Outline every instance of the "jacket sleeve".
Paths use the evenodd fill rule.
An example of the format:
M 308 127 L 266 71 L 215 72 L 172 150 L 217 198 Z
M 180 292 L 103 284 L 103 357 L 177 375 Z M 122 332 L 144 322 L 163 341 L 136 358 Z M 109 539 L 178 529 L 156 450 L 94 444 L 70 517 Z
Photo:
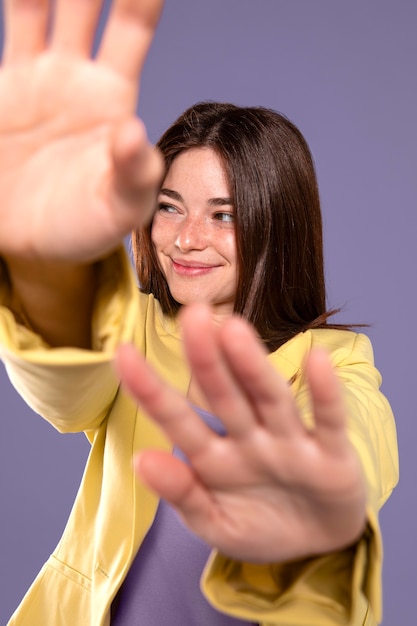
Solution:
M 69 348 L 50 348 L 40 336 L 18 323 L 7 306 L 10 288 L 5 267 L 0 267 L 0 355 L 12 384 L 30 407 L 53 425 L 59 432 L 74 432 L 94 430 L 100 425 L 114 399 L 119 383 L 113 371 L 112 361 L 115 348 L 119 343 L 132 340 L 137 316 L 137 287 L 129 260 L 123 248 L 100 263 L 100 277 L 92 323 L 92 350 Z
M 345 550 L 293 562 L 265 565 L 237 562 L 213 552 L 202 581 L 203 589 L 208 599 L 221 610 L 266 626 L 363 626 L 374 626 L 381 621 L 381 576 L 382 550 L 378 516 L 378 510 L 389 496 L 398 479 L 398 463 L 395 425 L 390 405 L 380 390 L 381 376 L 374 366 L 371 343 L 365 335 L 335 331 L 343 334 L 350 346 L 327 345 L 334 365 L 343 385 L 348 417 L 348 434 L 360 457 L 368 485 L 367 527 L 359 542 Z M 301 382 L 296 397 L 302 415 L 309 421 L 308 392 Z M 332 331 L 329 335 L 334 341 L 335 335 Z

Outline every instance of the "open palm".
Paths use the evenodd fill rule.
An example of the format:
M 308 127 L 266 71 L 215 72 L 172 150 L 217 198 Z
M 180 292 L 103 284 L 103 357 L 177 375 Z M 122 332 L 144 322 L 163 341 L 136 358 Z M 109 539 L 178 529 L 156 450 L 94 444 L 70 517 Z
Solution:
M 134 0 L 117 0 L 114 4 L 96 60 L 89 57 L 101 3 L 96 0 L 80 3 L 73 0 L 58 0 L 51 36 L 47 39 L 48 1 L 38 2 L 6 2 L 6 40 L 3 66 L 0 75 L 0 208 L 0 252 L 6 257 L 35 257 L 81 261 L 95 260 L 114 248 L 129 231 L 150 216 L 156 186 L 161 174 L 160 159 L 147 141 L 145 131 L 134 118 L 138 89 L 138 79 L 161 9 L 162 1 Z
M 217 435 L 197 416 L 186 400 L 157 377 L 142 358 L 129 346 L 119 349 L 118 368 L 125 386 L 147 412 L 164 430 L 173 443 L 182 449 L 188 460 L 188 464 L 161 451 L 145 451 L 137 461 L 137 470 L 142 480 L 174 506 L 191 529 L 211 546 L 236 559 L 260 562 L 279 562 L 343 548 L 359 538 L 365 524 L 366 489 L 361 464 L 346 434 L 345 413 L 340 386 L 326 355 L 321 352 L 311 354 L 307 368 L 314 418 L 314 430 L 307 429 L 298 411 L 290 388 L 269 362 L 252 329 L 240 319 L 232 317 L 220 328 L 213 326 L 208 308 L 196 304 L 182 312 L 185 347 L 192 371 L 214 414 L 220 417 L 228 433 L 224 437 Z

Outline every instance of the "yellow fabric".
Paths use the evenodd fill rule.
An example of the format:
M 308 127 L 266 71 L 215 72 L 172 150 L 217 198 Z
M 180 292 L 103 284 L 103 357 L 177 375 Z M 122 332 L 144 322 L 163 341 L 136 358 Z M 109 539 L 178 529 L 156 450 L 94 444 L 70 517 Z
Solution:
M 181 343 L 175 322 L 165 319 L 153 297 L 139 293 L 126 256 L 121 250 L 101 265 L 102 284 L 98 294 L 93 325 L 94 351 L 49 348 L 38 336 L 17 324 L 7 307 L 8 285 L 4 271 L 0 288 L 0 341 L 0 355 L 15 386 L 31 407 L 61 432 L 85 431 L 92 445 L 79 492 L 61 540 L 9 622 L 9 626 L 108 626 L 111 603 L 155 515 L 158 500 L 134 479 L 131 461 L 134 451 L 151 446 L 169 449 L 170 445 L 158 429 L 119 388 L 112 367 L 112 356 L 117 343 L 133 340 L 164 378 L 184 393 L 189 386 L 189 373 L 182 357 Z M 374 366 L 371 344 L 364 335 L 337 330 L 315 330 L 298 335 L 269 357 L 279 372 L 289 379 L 298 373 L 306 353 L 314 344 L 326 347 L 343 382 L 349 414 L 349 433 L 362 461 L 369 484 L 368 527 L 358 544 L 344 551 L 301 561 L 264 566 L 236 562 L 215 553 L 211 555 L 202 579 L 202 589 L 213 605 L 229 614 L 259 622 L 263 626 L 332 626 L 345 624 L 373 626 L 381 617 L 380 579 L 382 554 L 377 512 L 396 484 L 398 469 L 395 426 L 389 404 L 379 390 L 381 379 Z M 302 376 L 297 376 L 292 386 L 305 420 L 309 420 L 308 398 Z

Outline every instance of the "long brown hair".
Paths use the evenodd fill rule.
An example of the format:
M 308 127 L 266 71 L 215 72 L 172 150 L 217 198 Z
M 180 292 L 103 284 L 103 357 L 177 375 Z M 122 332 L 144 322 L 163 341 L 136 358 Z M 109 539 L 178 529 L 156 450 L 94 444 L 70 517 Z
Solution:
M 240 107 L 229 103 L 201 102 L 186 110 L 163 135 L 157 144 L 164 158 L 167 172 L 176 156 L 188 149 L 206 147 L 213 149 L 222 159 L 228 180 L 235 210 L 236 243 L 238 262 L 238 282 L 234 310 L 250 321 L 270 350 L 274 350 L 294 335 L 313 327 L 330 327 L 326 319 L 336 311 L 327 311 L 323 259 L 322 222 L 318 187 L 312 155 L 304 137 L 295 125 L 280 113 L 263 107 Z M 151 238 L 151 224 L 133 233 L 132 240 L 134 259 L 141 287 L 144 292 L 153 294 L 158 299 L 165 314 L 174 316 L 181 305 L 173 299 L 159 265 Z M 332 323 L 332 327 L 346 328 Z

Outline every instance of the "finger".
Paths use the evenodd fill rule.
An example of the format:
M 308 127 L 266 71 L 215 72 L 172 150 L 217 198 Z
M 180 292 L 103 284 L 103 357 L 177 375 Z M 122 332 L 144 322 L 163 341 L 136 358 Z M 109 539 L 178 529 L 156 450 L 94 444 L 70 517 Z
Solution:
M 30 58 L 44 50 L 46 45 L 46 36 L 48 21 L 48 0 L 5 0 L 4 7 L 5 35 L 3 53 L 3 62 L 7 64 L 24 61 Z
M 130 345 L 124 345 L 118 349 L 116 357 L 116 367 L 124 387 L 135 399 L 152 419 L 162 428 L 169 439 L 182 450 L 185 455 L 190 459 L 208 446 L 217 436 L 192 410 L 185 398 L 160 379 L 141 355 Z
M 94 37 L 101 8 L 102 0 L 57 0 L 55 7 L 52 33 L 51 40 L 51 47 L 56 50 L 69 54 L 79 56 L 90 56 L 92 49 Z
M 241 387 L 246 393 L 259 421 L 272 433 L 279 435 L 294 436 L 304 433 L 305 429 L 298 414 L 292 392 L 288 383 L 276 370 L 268 360 L 264 347 L 257 337 L 253 328 L 244 320 L 234 316 L 225 322 L 219 334 L 219 340 L 229 367 Z
M 346 430 L 345 409 L 341 385 L 330 362 L 329 356 L 324 350 L 316 349 L 311 352 L 306 360 L 305 368 L 307 380 L 310 388 L 311 399 L 315 423 L 315 435 L 322 445 L 336 454 L 346 448 L 347 438 Z
M 131 216 L 136 216 L 136 222 L 132 228 L 142 225 L 152 218 L 156 205 L 157 195 L 164 172 L 163 160 L 158 150 L 148 142 L 145 127 L 139 119 L 135 118 L 125 121 L 118 126 L 115 133 L 112 148 L 112 154 L 114 169 L 114 175 L 111 201 L 117 213 L 116 218 L 128 224 L 133 224 Z
M 115 0 L 113 4 L 109 18 L 102 40 L 97 57 L 99 61 L 109 66 L 122 75 L 133 80 L 140 74 L 158 22 L 162 11 L 163 0 Z
M 213 506 L 212 498 L 207 490 L 198 479 L 190 467 L 168 454 L 157 450 L 144 451 L 134 459 L 135 471 L 140 480 L 177 510 L 189 527 L 201 537 L 209 540 L 206 529 L 212 526 L 211 522 Z
M 232 374 L 223 357 L 218 340 L 218 327 L 214 326 L 210 308 L 202 304 L 197 304 L 182 308 L 180 316 L 185 352 L 191 367 L 193 376 L 197 382 L 207 401 L 212 412 L 221 419 L 229 435 L 236 437 L 243 437 L 253 428 L 257 421 L 254 413 L 248 401 L 245 391 L 241 388 Z

